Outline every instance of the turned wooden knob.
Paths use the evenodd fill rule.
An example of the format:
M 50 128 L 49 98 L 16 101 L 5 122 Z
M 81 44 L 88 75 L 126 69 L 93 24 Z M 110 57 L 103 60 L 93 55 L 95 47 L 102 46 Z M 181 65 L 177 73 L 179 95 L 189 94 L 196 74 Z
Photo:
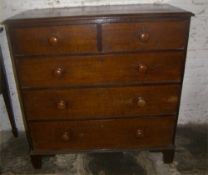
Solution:
M 144 107 L 146 105 L 146 101 L 141 97 L 138 97 L 137 99 L 137 103 L 138 107 Z
M 146 73 L 148 68 L 147 67 L 145 64 L 139 64 L 138 69 L 139 72 L 142 73 Z
M 56 45 L 58 42 L 58 38 L 54 36 L 50 37 L 48 40 L 50 45 Z
M 67 104 L 64 100 L 60 100 L 59 103 L 58 101 L 56 105 L 57 109 L 61 110 L 66 109 L 67 105 Z
M 69 141 L 70 139 L 70 135 L 69 131 L 65 131 L 62 135 L 61 137 L 63 141 Z
M 60 67 L 59 67 L 55 69 L 53 73 L 56 77 L 61 77 L 63 75 L 64 71 L 64 69 Z
M 144 133 L 142 129 L 137 129 L 136 132 L 136 137 L 139 138 L 144 137 Z
M 139 40 L 142 42 L 147 42 L 149 39 L 149 33 L 145 32 L 140 32 L 139 35 Z

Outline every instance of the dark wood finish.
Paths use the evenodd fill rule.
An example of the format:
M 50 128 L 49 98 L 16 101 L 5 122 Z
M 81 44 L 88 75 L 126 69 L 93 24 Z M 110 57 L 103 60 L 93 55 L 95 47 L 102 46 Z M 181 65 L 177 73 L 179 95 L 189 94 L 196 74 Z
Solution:
M 170 5 L 168 4 L 134 4 L 130 5 L 119 5 L 97 6 L 81 7 L 65 8 L 61 8 L 37 9 L 29 10 L 13 17 L 5 22 L 7 24 L 26 21 L 27 22 L 31 21 L 31 22 L 43 20 L 47 21 L 51 19 L 53 21 L 57 19 L 58 18 L 65 21 L 70 20 L 71 17 L 74 21 L 74 19 L 78 20 L 77 19 L 85 17 L 85 21 L 86 20 L 90 17 L 98 17 L 102 19 L 102 17 L 107 17 L 112 18 L 119 17 L 121 18 L 127 16 L 128 16 L 129 19 L 131 16 L 136 16 L 139 18 L 165 18 L 163 17 L 172 18 L 170 17 L 178 18 L 182 17 L 183 18 L 193 16 L 193 13 L 184 10 Z M 25 20 L 28 19 L 27 21 Z
M 25 102 L 25 112 L 28 120 L 55 119 L 57 120 L 62 119 L 79 119 L 100 118 L 98 119 L 107 118 L 115 118 L 145 115 L 173 115 L 177 113 L 177 106 L 179 98 L 180 86 L 175 85 L 169 86 L 151 86 L 131 87 L 109 88 L 87 88 L 77 89 L 55 90 L 46 90 L 24 91 L 23 94 L 23 98 Z
M 35 58 L 29 57 L 17 59 L 17 67 L 19 71 L 20 84 L 23 88 L 40 87 L 72 86 L 78 86 L 112 84 L 120 84 L 124 85 L 140 83 L 146 83 L 171 82 L 171 81 L 180 83 L 182 75 L 184 56 L 183 52 L 162 52 L 156 53 L 151 53 L 127 54 L 112 55 L 94 56 L 73 56 L 51 57 L 43 57 Z
M 18 132 L 15 121 L 13 108 L 12 107 L 11 98 L 9 90 L 8 80 L 7 79 L 6 72 L 3 62 L 2 51 L 0 46 L 0 93 L 2 93 L 5 104 L 7 111 L 10 123 L 12 128 L 12 132 L 15 137 L 19 136 L 18 135 Z
M 166 149 L 168 150 L 164 150 L 162 151 L 163 155 L 163 159 L 164 163 L 168 163 L 168 164 L 173 162 L 174 158 L 175 150 L 173 149 Z
M 136 23 L 129 23 L 103 24 L 102 28 L 103 34 L 102 36 L 103 40 L 103 48 L 104 52 L 116 52 L 127 51 L 144 50 L 148 50 L 171 49 L 185 49 L 186 38 L 184 38 L 186 31 L 187 21 L 169 21 L 163 22 L 159 21 L 144 22 Z
M 108 120 L 98 120 L 76 121 L 70 121 L 42 122 L 30 122 L 31 134 L 33 140 L 34 150 L 38 151 L 49 150 L 78 150 L 101 149 L 131 149 L 147 147 L 156 147 L 169 146 L 172 139 L 175 117 L 168 117 L 154 118 L 128 119 Z
M 50 28 L 46 27 L 28 28 L 13 28 L 13 40 L 16 44 L 14 46 L 14 51 L 15 55 L 33 55 L 52 54 L 75 53 L 80 53 L 97 52 L 96 29 L 96 25 L 70 25 L 66 26 L 51 26 Z
M 40 155 L 30 155 L 30 157 L 32 164 L 35 169 L 41 169 L 42 165 L 42 156 Z
M 163 152 L 164 162 L 172 163 L 174 152 L 174 140 L 179 108 L 188 38 L 191 13 L 168 5 L 145 5 L 129 5 L 67 8 L 53 9 L 31 10 L 6 21 L 5 22 L 7 29 L 18 79 L 22 108 L 25 115 L 27 133 L 31 148 L 31 154 L 39 156 L 64 152 L 108 149 L 113 150 L 140 149 L 159 149 Z M 33 158 L 34 167 L 39 167 L 41 161 L 34 161 L 39 157 Z

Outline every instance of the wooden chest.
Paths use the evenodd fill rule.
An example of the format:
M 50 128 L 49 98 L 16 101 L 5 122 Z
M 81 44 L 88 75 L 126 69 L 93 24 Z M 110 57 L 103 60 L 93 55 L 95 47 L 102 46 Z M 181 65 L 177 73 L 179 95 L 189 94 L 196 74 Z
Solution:
M 174 154 L 174 138 L 179 108 L 184 69 L 188 40 L 190 19 L 192 13 L 167 5 L 131 5 L 109 6 L 32 10 L 5 21 L 15 68 L 27 135 L 31 150 L 31 159 L 34 167 L 39 168 L 41 164 L 41 156 L 48 154 L 65 153 L 74 151 L 119 150 L 145 149 L 162 151 L 166 163 L 172 162 Z

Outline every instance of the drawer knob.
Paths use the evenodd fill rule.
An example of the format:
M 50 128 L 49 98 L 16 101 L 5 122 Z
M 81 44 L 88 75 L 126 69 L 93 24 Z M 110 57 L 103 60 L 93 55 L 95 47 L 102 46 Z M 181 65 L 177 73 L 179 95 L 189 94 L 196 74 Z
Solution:
M 61 110 L 66 109 L 67 104 L 66 103 L 64 100 L 59 100 L 61 101 L 57 102 L 57 106 L 56 104 L 57 109 Z
M 58 42 L 58 38 L 54 36 L 53 36 L 48 39 L 50 40 L 48 40 L 51 45 L 56 45 Z
M 136 137 L 139 138 L 140 138 L 144 137 L 144 133 L 142 129 L 137 129 L 136 133 Z
M 64 69 L 60 67 L 57 68 L 53 71 L 55 72 L 53 72 L 56 77 L 61 77 L 63 75 L 64 71 Z
M 148 68 L 147 67 L 145 64 L 139 64 L 138 69 L 139 72 L 142 73 L 146 73 Z
M 67 131 L 65 131 L 62 135 L 62 137 L 61 137 L 63 141 L 69 141 L 70 139 L 70 133 Z
M 145 32 L 141 32 L 140 34 L 139 32 L 139 40 L 142 42 L 147 42 L 149 39 L 149 33 Z
M 144 107 L 146 105 L 146 101 L 141 97 L 138 97 L 137 99 L 137 103 L 138 107 Z

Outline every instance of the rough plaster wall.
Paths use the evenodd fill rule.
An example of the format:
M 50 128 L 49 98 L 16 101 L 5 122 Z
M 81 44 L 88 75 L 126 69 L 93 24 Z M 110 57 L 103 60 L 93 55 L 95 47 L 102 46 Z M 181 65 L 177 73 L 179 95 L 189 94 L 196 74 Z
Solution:
M 190 36 L 188 49 L 188 53 L 182 97 L 179 119 L 179 124 L 185 124 L 190 122 L 195 123 L 208 123 L 208 68 L 208 31 L 207 33 L 208 25 L 208 0 L 69 0 L 18 0 L 20 1 L 12 0 L 0 0 L 0 22 L 7 18 L 27 9 L 42 8 L 66 7 L 75 6 L 98 5 L 123 4 L 146 3 L 168 3 L 185 9 L 193 12 L 197 15 L 193 18 L 192 17 Z M 15 86 L 11 64 L 9 57 L 9 52 L 7 48 L 6 38 L 4 34 L 0 34 L 0 41 L 3 47 L 3 51 L 7 73 L 9 77 L 9 82 L 12 95 L 14 109 L 15 109 L 15 116 L 17 123 L 19 129 L 24 129 L 22 122 Z M 5 130 L 9 128 L 9 124 L 3 101 L 1 96 L 0 101 L 0 130 Z

